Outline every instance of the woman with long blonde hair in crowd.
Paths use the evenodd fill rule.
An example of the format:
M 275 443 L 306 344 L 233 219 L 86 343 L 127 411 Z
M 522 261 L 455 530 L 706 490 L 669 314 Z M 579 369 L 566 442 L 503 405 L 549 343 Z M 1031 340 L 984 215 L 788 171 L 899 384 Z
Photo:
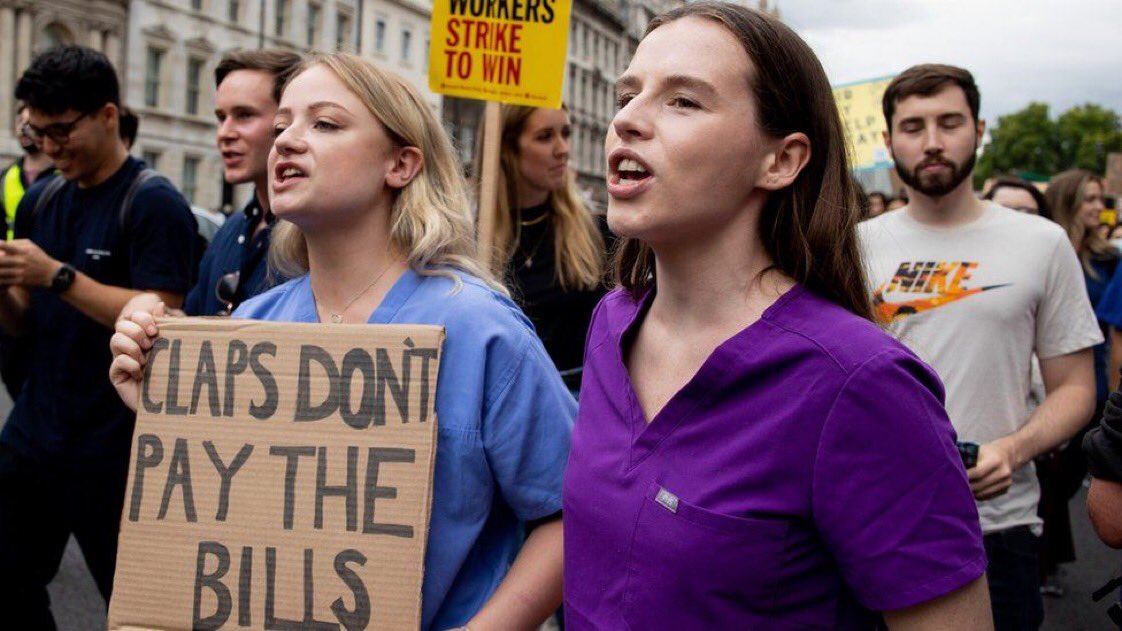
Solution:
M 490 241 L 494 247 L 486 254 L 491 272 L 509 284 L 514 298 L 531 320 L 555 364 L 572 392 L 579 389 L 585 338 L 592 311 L 605 290 L 603 284 L 607 230 L 603 217 L 592 215 L 582 198 L 569 165 L 571 126 L 568 110 L 505 105 L 501 106 L 501 148 L 494 209 L 480 209 L 494 218 Z M 482 169 L 478 159 L 474 175 L 479 179 Z M 485 136 L 482 127 L 478 137 Z M 477 159 L 484 152 L 477 150 Z
M 233 317 L 289 322 L 436 324 L 446 328 L 434 409 L 439 419 L 431 517 L 422 591 L 422 629 L 446 629 L 468 624 L 474 629 L 535 628 L 559 606 L 561 585 L 560 485 L 575 405 L 528 322 L 493 275 L 477 261 L 468 197 L 450 142 L 425 101 L 408 82 L 353 55 L 335 54 L 313 57 L 294 73 L 282 96 L 275 123 L 276 141 L 269 158 L 272 210 L 280 220 L 273 238 L 270 264 L 293 280 L 244 302 Z M 125 402 L 135 406 L 146 350 L 157 331 L 150 314 L 140 313 L 119 323 L 111 345 L 115 356 L 110 376 Z

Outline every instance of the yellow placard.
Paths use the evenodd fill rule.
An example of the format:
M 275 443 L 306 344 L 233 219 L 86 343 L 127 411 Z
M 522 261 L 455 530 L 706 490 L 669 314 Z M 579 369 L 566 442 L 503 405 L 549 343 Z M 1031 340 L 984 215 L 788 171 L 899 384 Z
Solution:
M 884 144 L 883 133 L 887 128 L 882 109 L 882 97 L 893 76 L 840 85 L 832 89 L 843 122 L 851 163 L 852 170 L 868 170 L 891 167 L 893 162 Z
M 435 0 L 432 13 L 429 74 L 429 86 L 434 92 L 454 96 L 549 108 L 560 108 L 567 52 L 571 5 L 571 0 Z

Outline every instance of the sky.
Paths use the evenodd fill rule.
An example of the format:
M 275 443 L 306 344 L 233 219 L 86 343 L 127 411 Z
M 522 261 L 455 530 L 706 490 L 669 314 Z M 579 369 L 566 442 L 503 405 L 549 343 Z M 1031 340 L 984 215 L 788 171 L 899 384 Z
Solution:
M 981 91 L 981 116 L 993 125 L 999 116 L 1019 110 L 1032 101 L 1046 102 L 1053 118 L 1075 104 L 1094 102 L 1122 113 L 1122 0 L 847 0 L 777 0 L 782 19 L 809 43 L 821 60 L 833 85 L 892 75 L 916 63 L 932 62 L 951 63 L 972 71 Z

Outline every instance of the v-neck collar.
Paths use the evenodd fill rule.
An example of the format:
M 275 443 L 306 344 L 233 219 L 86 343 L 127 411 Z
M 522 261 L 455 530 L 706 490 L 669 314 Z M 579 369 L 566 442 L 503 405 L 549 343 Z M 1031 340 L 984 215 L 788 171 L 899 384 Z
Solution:
M 729 362 L 735 358 L 737 348 L 745 345 L 745 341 L 766 327 L 766 323 L 785 305 L 806 291 L 796 283 L 763 312 L 760 318 L 718 345 L 703 362 L 696 372 L 664 405 L 648 423 L 642 408 L 625 359 L 624 344 L 632 342 L 638 326 L 649 310 L 655 294 L 653 287 L 643 295 L 615 341 L 614 348 L 627 399 L 627 410 L 631 433 L 631 448 L 628 468 L 632 469 L 640 464 L 650 455 L 685 421 L 722 391 L 722 378 L 729 376 Z
M 387 293 L 368 319 L 367 324 L 386 324 L 394 322 L 400 310 L 423 282 L 423 277 L 408 266 Z M 298 282 L 295 291 L 299 292 L 301 299 L 297 302 L 303 306 L 295 315 L 297 321 L 316 323 L 320 323 L 310 281 L 310 274 L 305 274 Z

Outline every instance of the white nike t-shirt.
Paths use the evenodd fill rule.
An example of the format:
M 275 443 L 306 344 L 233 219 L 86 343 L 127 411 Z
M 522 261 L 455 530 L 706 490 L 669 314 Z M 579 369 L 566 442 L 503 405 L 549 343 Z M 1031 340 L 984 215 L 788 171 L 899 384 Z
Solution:
M 1087 295 L 1082 269 L 1065 232 L 1053 222 L 988 203 L 983 216 L 969 224 L 946 229 L 919 224 L 901 208 L 860 224 L 859 229 L 875 311 L 889 333 L 908 346 L 934 368 L 944 382 L 948 414 L 961 440 L 983 444 L 1012 433 L 1028 422 L 1032 354 L 1046 359 L 1081 350 L 1102 342 L 1102 336 Z M 1004 495 L 978 504 L 983 531 L 987 533 L 1022 525 L 1040 526 L 1036 511 L 1040 493 L 1032 463 L 1015 472 L 1011 489 Z

